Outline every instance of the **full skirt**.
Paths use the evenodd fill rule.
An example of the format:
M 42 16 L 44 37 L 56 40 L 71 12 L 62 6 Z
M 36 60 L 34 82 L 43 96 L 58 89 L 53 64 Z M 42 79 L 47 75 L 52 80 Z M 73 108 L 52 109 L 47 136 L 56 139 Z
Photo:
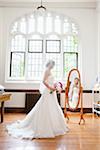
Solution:
M 41 97 L 35 106 L 23 120 L 19 120 L 13 123 L 6 126 L 8 133 L 14 137 L 30 139 L 37 138 L 52 138 L 56 136 L 65 134 L 68 130 L 66 122 L 62 111 L 57 99 L 56 92 L 54 92 L 51 94 L 50 95 L 49 91 L 45 90 Z

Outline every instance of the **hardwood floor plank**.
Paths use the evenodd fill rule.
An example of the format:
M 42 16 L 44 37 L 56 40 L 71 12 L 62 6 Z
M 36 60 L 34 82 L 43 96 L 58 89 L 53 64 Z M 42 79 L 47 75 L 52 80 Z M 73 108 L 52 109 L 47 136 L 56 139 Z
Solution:
M 70 130 L 68 133 L 63 136 L 59 136 L 55 138 L 51 139 L 50 138 L 46 139 L 33 139 L 32 141 L 28 140 L 22 140 L 14 138 L 8 135 L 8 134 L 5 130 L 5 125 L 14 121 L 18 119 L 23 119 L 25 116 L 25 114 L 17 113 L 18 114 L 11 113 L 7 113 L 9 114 L 5 114 L 4 124 L 0 124 L 0 150 L 100 150 L 100 116 L 99 118 L 95 117 L 94 118 L 92 114 L 85 114 L 85 118 L 86 124 L 84 125 L 80 125 L 78 124 L 79 120 L 79 116 L 76 112 L 76 114 L 73 114 L 73 113 L 68 116 L 70 116 L 70 120 L 69 121 L 68 126 Z

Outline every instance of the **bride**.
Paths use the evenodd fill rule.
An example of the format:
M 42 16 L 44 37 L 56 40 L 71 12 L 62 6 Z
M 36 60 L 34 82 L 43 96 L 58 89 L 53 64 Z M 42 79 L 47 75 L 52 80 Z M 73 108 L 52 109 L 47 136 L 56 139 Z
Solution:
M 8 133 L 14 137 L 30 139 L 37 138 L 52 138 L 59 135 L 64 135 L 68 130 L 63 113 L 58 103 L 56 94 L 56 90 L 54 87 L 54 79 L 51 72 L 55 64 L 56 63 L 52 60 L 50 60 L 46 65 L 46 67 L 43 78 L 43 82 L 42 82 L 40 90 L 42 94 L 41 98 L 39 100 L 35 106 L 23 120 L 20 120 L 15 122 L 11 124 L 6 126 Z M 51 94 L 50 91 L 53 91 Z

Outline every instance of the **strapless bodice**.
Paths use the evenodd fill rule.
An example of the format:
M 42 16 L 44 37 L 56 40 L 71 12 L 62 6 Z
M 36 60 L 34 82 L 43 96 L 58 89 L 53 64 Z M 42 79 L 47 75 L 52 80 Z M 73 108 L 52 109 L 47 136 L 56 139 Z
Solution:
M 54 77 L 51 75 L 49 75 L 47 79 L 47 83 L 52 86 L 54 83 Z
M 47 79 L 46 78 L 46 82 L 50 85 L 48 86 L 53 86 L 54 82 L 54 77 L 51 75 L 49 75 Z M 43 80 L 40 84 L 40 89 L 39 89 L 41 94 L 43 94 L 44 90 L 45 91 L 49 89 L 43 84 Z
M 79 88 L 75 87 L 73 89 L 73 93 L 76 94 L 80 93 L 79 92 Z

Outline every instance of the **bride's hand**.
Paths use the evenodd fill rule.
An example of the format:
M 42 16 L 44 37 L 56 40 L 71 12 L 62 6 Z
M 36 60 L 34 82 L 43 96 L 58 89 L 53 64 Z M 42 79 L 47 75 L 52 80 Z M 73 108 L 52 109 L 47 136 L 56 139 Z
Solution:
M 54 87 L 50 87 L 51 92 L 52 91 L 56 91 L 56 88 Z

